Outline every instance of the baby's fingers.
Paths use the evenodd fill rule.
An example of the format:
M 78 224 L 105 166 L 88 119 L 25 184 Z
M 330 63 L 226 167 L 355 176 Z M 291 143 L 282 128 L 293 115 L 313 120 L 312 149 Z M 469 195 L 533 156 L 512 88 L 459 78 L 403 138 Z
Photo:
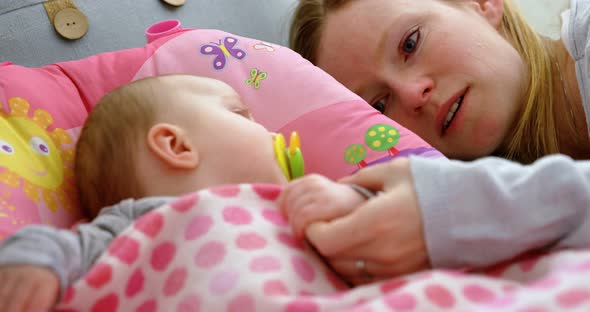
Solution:
M 287 216 L 289 224 L 290 224 L 294 233 L 297 238 L 302 238 L 304 235 L 304 231 L 306 226 L 317 218 L 314 213 L 317 213 L 317 209 L 315 207 L 314 198 L 309 195 L 303 195 L 290 203 Z
M 47 285 L 39 284 L 33 290 L 32 295 L 29 300 L 28 306 L 26 311 L 33 311 L 31 312 L 40 311 L 49 311 L 52 306 L 56 303 L 59 293 L 59 288 Z
M 14 281 L 13 283 L 11 276 L 4 271 L 0 271 L 0 300 L 1 306 L 8 306 L 10 303 L 10 297 L 12 290 Z
M 302 196 L 308 192 L 307 184 L 304 182 L 305 177 L 294 181 L 290 183 L 285 187 L 278 200 L 279 207 L 283 214 L 287 217 L 289 217 L 292 209 L 294 209 L 296 203 Z
M 353 198 L 346 194 L 341 194 L 342 198 L 338 199 L 332 199 L 321 194 L 310 192 L 304 195 L 297 200 L 294 207 L 290 208 L 288 217 L 294 231 L 298 237 L 303 237 L 306 229 L 310 224 L 322 221 L 327 222 L 339 219 L 349 214 L 363 202 L 356 204 L 356 201 L 364 201 L 363 197 L 347 186 L 343 186 L 347 191 L 352 193 Z
M 354 248 L 360 244 L 365 243 L 372 238 L 371 231 L 373 226 L 365 221 L 365 216 L 359 213 L 365 206 L 362 206 L 358 209 L 353 211 L 349 214 L 340 218 L 327 222 L 323 221 L 310 224 L 305 230 L 305 234 L 308 240 L 323 256 L 332 257 Z
M 4 299 L 7 299 L 6 312 L 17 312 L 32 311 L 26 308 L 27 301 L 33 299 L 32 296 L 33 285 L 30 281 L 26 280 L 17 282 L 13 280 L 12 285 L 12 289 L 9 289 L 8 297 L 4 297 Z

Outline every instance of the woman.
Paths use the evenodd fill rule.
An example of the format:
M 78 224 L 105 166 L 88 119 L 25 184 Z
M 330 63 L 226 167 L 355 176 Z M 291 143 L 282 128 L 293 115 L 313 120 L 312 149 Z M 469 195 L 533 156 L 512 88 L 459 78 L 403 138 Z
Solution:
M 498 158 L 487 158 L 469 163 L 456 161 L 446 162 L 414 158 L 371 168 L 342 181 L 384 192 L 352 212 L 346 211 L 313 209 L 313 204 L 295 198 L 321 185 L 322 177 L 312 177 L 293 183 L 283 196 L 285 210 L 297 232 L 306 231 L 307 237 L 328 259 L 336 269 L 354 282 L 362 282 L 364 277 L 384 278 L 432 267 L 483 267 L 533 249 L 590 246 L 590 163 L 571 159 L 588 159 L 590 154 L 587 120 L 590 112 L 588 44 L 590 0 L 572 0 L 569 22 L 564 23 L 564 41 L 554 41 L 538 36 L 525 21 L 511 0 L 301 0 L 296 10 L 291 30 L 291 45 L 295 50 L 326 71 L 385 114 L 416 133 L 451 158 L 469 160 L 494 155 L 532 165 L 522 165 Z M 557 156 L 541 157 L 560 152 L 571 157 Z
M 512 1 L 440 1 L 436 0 L 416 1 L 368 1 L 302 0 L 291 28 L 291 44 L 294 49 L 339 80 L 385 114 L 422 137 L 450 158 L 471 159 L 493 154 L 524 162 L 531 162 L 544 155 L 560 152 L 576 158 L 587 158 L 590 154 L 590 146 L 585 116 L 574 68 L 574 61 L 567 52 L 562 41 L 553 41 L 537 36 L 520 15 Z M 461 97 L 461 104 L 447 124 L 451 106 Z

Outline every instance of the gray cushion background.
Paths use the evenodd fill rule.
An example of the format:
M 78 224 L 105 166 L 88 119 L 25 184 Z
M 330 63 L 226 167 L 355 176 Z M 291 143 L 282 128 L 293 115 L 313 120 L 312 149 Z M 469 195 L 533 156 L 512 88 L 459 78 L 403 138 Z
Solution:
M 146 43 L 144 32 L 147 27 L 155 22 L 167 19 L 179 19 L 183 27 L 192 28 L 216 28 L 242 36 L 254 38 L 278 44 L 286 45 L 291 14 L 297 0 L 187 0 L 185 5 L 177 8 L 167 5 L 159 0 L 75 0 L 76 5 L 89 18 L 89 32 L 78 41 L 69 41 L 61 38 L 55 31 L 46 13 L 41 0 L 0 0 L 0 62 L 9 61 L 19 65 L 35 67 L 67 60 L 78 59 L 103 52 L 142 46 Z

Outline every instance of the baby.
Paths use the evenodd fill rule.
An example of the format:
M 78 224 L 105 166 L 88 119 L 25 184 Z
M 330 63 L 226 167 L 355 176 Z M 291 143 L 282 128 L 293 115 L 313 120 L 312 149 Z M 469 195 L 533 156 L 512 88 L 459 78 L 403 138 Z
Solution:
M 116 89 L 101 100 L 86 121 L 77 145 L 76 174 L 82 206 L 94 220 L 88 224 L 80 225 L 75 233 L 40 225 L 26 227 L 7 239 L 0 248 L 0 305 L 4 311 L 45 311 L 56 303 L 64 289 L 83 276 L 115 237 L 137 218 L 183 194 L 218 185 L 244 183 L 286 184 L 287 180 L 277 163 L 273 146 L 273 134 L 255 122 L 235 91 L 222 81 L 186 75 L 167 75 L 139 80 Z M 320 187 L 330 191 L 316 193 L 327 203 L 353 208 L 365 199 L 359 192 L 343 184 L 322 180 Z

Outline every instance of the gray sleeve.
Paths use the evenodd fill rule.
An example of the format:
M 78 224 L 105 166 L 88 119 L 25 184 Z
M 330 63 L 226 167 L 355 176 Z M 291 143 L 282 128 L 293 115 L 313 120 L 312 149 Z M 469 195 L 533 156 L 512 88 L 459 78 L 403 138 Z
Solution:
M 472 162 L 448 161 L 411 157 L 411 166 L 424 224 L 427 247 L 433 267 L 485 267 L 535 249 L 553 249 L 590 246 L 590 161 L 574 161 L 566 156 L 546 156 L 531 165 L 522 165 L 502 159 L 491 157 Z
M 586 0 L 570 0 L 570 10 L 562 17 L 565 17 L 562 27 L 562 39 L 569 53 L 575 62 L 576 74 L 579 90 L 582 98 L 582 102 L 585 113 L 587 125 L 590 125 L 590 1 Z
M 137 218 L 150 210 L 167 202 L 171 198 L 159 197 L 139 200 L 126 200 L 114 206 L 104 209 L 91 223 L 80 225 L 76 233 L 68 230 L 63 230 L 41 225 L 27 226 L 6 239 L 0 247 L 0 265 L 15 264 L 28 264 L 46 267 L 52 269 L 58 276 L 60 280 L 62 291 L 85 274 L 114 238 Z

